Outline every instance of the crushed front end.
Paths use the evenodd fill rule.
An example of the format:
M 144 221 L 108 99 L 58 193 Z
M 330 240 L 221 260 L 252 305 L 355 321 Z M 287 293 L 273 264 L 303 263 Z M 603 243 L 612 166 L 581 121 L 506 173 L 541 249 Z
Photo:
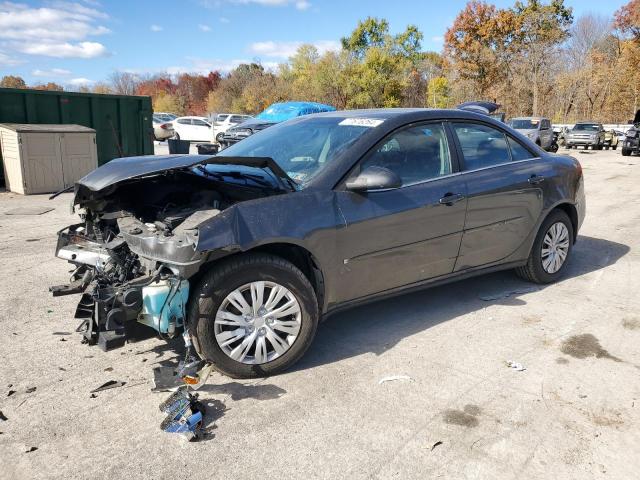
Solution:
M 265 160 L 228 158 L 213 162 L 215 157 L 182 155 L 162 157 L 137 157 L 112 160 L 76 183 L 73 207 L 82 221 L 58 231 L 56 256 L 71 263 L 73 267 L 69 284 L 50 287 L 53 296 L 81 294 L 75 315 L 81 322 L 78 328 L 87 343 L 99 345 L 105 350 L 123 345 L 126 340 L 128 328 L 134 322 L 152 327 L 162 337 L 172 337 L 180 333 L 186 322 L 190 283 L 203 264 L 227 253 L 234 245 L 232 229 L 222 218 L 221 212 L 237 203 L 282 192 L 282 181 L 264 169 Z M 199 249 L 199 227 L 213 222 L 220 226 L 221 233 L 214 238 L 220 248 Z M 184 338 L 189 346 L 188 333 Z
M 83 333 L 84 341 L 90 344 L 97 344 L 105 350 L 123 345 L 126 339 L 126 330 L 129 322 L 135 321 L 153 328 L 161 335 L 173 337 L 184 324 L 189 293 L 189 280 L 183 277 L 189 274 L 184 265 L 173 265 L 140 255 L 141 251 L 133 252 L 125 239 L 128 235 L 141 237 L 140 242 L 164 235 L 155 228 L 129 217 L 121 217 L 111 227 L 108 221 L 84 214 L 86 222 L 70 226 L 58 232 L 56 256 L 70 262 L 74 267 L 69 284 L 50 287 L 53 296 L 81 293 L 81 297 L 74 316 L 82 322 L 77 330 Z M 176 242 L 188 248 L 187 237 L 175 239 L 167 238 L 164 243 Z M 121 233 L 122 226 L 128 229 L 128 233 Z M 191 257 L 195 251 L 191 243 Z

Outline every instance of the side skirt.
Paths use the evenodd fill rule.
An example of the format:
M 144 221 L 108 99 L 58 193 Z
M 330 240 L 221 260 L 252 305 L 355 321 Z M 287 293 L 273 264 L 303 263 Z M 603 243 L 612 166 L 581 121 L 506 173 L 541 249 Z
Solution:
M 447 275 L 434 278 L 385 291 L 339 304 L 330 305 L 327 309 L 323 316 L 323 321 L 338 312 L 359 306 L 397 296 L 451 283 L 470 278 L 494 272 L 512 269 L 522 266 L 526 263 L 526 258 L 525 260 L 501 264 L 488 267 L 482 267 L 468 271 L 451 273 Z

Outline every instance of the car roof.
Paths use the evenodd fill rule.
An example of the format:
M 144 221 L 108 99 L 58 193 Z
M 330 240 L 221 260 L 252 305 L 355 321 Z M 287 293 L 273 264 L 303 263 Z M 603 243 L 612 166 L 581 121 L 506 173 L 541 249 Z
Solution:
M 320 116 L 325 117 L 354 118 L 370 118 L 384 120 L 401 120 L 405 118 L 410 120 L 415 117 L 419 117 L 425 120 L 458 118 L 461 119 L 475 119 L 495 123 L 495 122 L 490 116 L 466 110 L 456 109 L 411 108 L 380 108 L 378 109 L 338 110 L 329 112 L 325 112 L 311 115 L 311 117 L 316 117 Z M 501 121 L 497 123 L 504 125 Z
M 576 125 L 581 124 L 601 124 L 601 122 L 595 121 L 579 121 L 581 122 L 576 122 Z

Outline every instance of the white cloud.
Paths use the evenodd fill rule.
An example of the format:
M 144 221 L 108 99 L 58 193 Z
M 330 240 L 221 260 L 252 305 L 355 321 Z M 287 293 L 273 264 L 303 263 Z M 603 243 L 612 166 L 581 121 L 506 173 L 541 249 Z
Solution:
M 10 67 L 11 66 L 15 66 L 24 63 L 24 61 L 8 55 L 4 53 L 0 52 L 0 66 Z
M 226 17 L 220 17 L 219 20 L 220 23 L 226 24 L 230 23 L 230 19 L 229 19 Z
M 163 27 L 155 24 L 153 24 L 150 26 L 150 30 L 154 32 L 159 32 L 163 30 Z
M 95 8 L 78 3 L 52 0 L 44 7 L 35 7 L 22 3 L 0 2 L 0 41 L 5 41 L 3 45 L 16 52 L 29 54 L 59 57 L 71 57 L 88 58 L 107 54 L 106 47 L 100 43 L 87 41 L 88 37 L 98 36 L 108 34 L 110 30 L 99 22 L 109 18 L 107 14 Z
M 290 42 L 281 42 L 269 41 L 252 43 L 249 47 L 249 51 L 254 54 L 274 58 L 288 58 L 294 55 L 300 46 L 306 43 L 313 44 L 321 55 L 329 51 L 335 51 L 340 49 L 340 43 L 332 40 L 323 40 L 325 41 L 309 42 L 294 41 Z
M 239 5 L 246 5 L 253 4 L 270 7 L 294 6 L 297 10 L 306 10 L 311 7 L 311 3 L 307 0 L 201 0 L 201 2 L 204 6 L 212 8 L 221 6 L 225 3 L 229 3 Z
M 48 43 L 24 42 L 22 43 L 16 43 L 12 44 L 14 49 L 19 52 L 31 55 L 39 55 L 60 58 L 94 58 L 108 55 L 108 51 L 102 44 L 95 42 L 81 42 L 76 44 L 66 43 Z
M 43 70 L 37 69 L 32 71 L 32 75 L 35 77 L 65 77 L 71 75 L 72 72 L 68 70 L 59 68 L 53 68 L 49 70 Z
M 212 30 L 210 26 L 208 25 L 203 24 L 199 24 L 198 27 L 201 31 L 205 32 L 209 32 Z
M 74 78 L 68 81 L 67 83 L 74 86 L 82 86 L 89 85 L 95 83 L 95 81 L 86 78 L 81 77 L 77 78 Z

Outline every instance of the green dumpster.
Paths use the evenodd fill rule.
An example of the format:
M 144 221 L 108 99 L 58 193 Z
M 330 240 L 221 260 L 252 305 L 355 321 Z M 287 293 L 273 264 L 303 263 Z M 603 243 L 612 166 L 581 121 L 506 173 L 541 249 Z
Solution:
M 0 88 L 0 123 L 59 124 L 77 124 L 96 129 L 96 140 L 99 166 L 117 157 L 153 154 L 152 106 L 150 97 L 33 90 L 29 89 L 12 89 Z M 0 157 L 0 175 L 4 175 Z

